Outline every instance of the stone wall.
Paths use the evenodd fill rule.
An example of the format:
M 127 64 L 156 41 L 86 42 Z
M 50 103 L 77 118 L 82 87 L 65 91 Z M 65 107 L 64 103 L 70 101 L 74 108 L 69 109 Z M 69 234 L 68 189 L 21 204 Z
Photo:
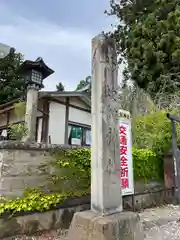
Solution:
M 0 239 L 7 237 L 24 234 L 29 235 L 42 231 L 60 229 L 58 230 L 62 231 L 69 228 L 71 221 L 75 212 L 84 211 L 90 209 L 90 196 L 85 197 L 70 199 L 66 199 L 64 203 L 59 204 L 56 209 L 53 209 L 42 213 L 38 212 L 25 212 L 17 213 L 10 217 L 8 213 L 0 216 Z M 139 209 L 155 206 L 162 204 L 171 202 L 173 197 L 171 191 L 169 194 L 159 190 L 156 192 L 147 192 L 143 194 L 136 195 L 134 198 L 134 210 L 141 210 Z M 127 210 L 132 210 L 132 196 L 123 197 L 124 209 Z
M 48 182 L 47 177 L 54 171 L 48 163 L 53 159 L 51 153 L 58 148 L 65 148 L 64 146 L 37 144 L 39 143 L 31 144 L 14 141 L 2 141 L 0 144 L 0 195 L 10 198 L 22 196 L 25 188 L 36 188 L 40 186 L 46 186 Z M 90 207 L 90 197 L 87 197 L 84 202 L 79 203 L 77 200 L 73 207 L 69 202 L 67 206 L 60 206 L 58 209 L 49 211 L 42 213 L 21 213 L 21 215 L 15 216 L 9 220 L 9 216 L 0 216 L 0 238 L 9 235 L 21 234 L 25 233 L 30 234 L 37 231 L 61 228 L 67 228 L 69 225 L 73 216 L 74 212 L 89 209 Z M 137 210 L 166 203 L 173 203 L 173 191 L 167 192 L 163 191 L 164 185 L 155 182 L 149 184 L 135 183 L 135 196 L 129 196 L 123 197 L 123 201 L 124 209 L 131 210 Z M 71 148 L 73 147 L 66 147 Z
M 41 144 L 36 143 L 34 144 L 30 144 L 21 142 L 13 141 L 2 141 L 0 144 L 0 196 L 4 196 L 10 198 L 22 196 L 25 188 L 36 188 L 40 186 L 46 186 L 48 181 L 47 178 L 54 170 L 51 168 L 49 163 L 52 159 L 50 152 L 57 148 L 64 148 L 64 146 Z
M 174 189 L 165 189 L 162 187 L 161 189 L 160 186 L 158 190 L 158 188 L 154 189 L 154 188 L 148 190 L 148 191 L 137 193 L 137 191 L 134 195 L 130 196 L 124 196 L 123 199 L 123 208 L 127 210 L 136 211 L 140 211 L 140 210 L 152 207 L 156 207 L 162 205 L 175 203 L 174 193 Z
M 58 209 L 56 209 L 48 211 L 42 213 L 38 212 L 30 213 L 22 213 L 16 214 L 10 217 L 9 215 L 0 217 L 0 239 L 5 239 L 3 238 L 8 237 L 25 234 L 26 235 L 31 235 L 38 232 L 43 231 L 50 230 L 54 230 L 58 229 L 63 231 L 64 230 L 69 228 L 72 218 L 75 212 L 78 212 L 88 210 L 90 206 L 88 203 L 89 201 L 90 200 L 85 197 L 84 198 L 78 199 L 70 199 L 66 201 L 62 204 L 58 206 Z
M 36 188 L 43 185 L 47 187 L 48 182 L 47 177 L 55 170 L 48 164 L 52 159 L 52 152 L 58 148 L 65 148 L 65 146 L 48 144 L 30 144 L 22 142 L 12 141 L 1 141 L 0 144 L 0 195 L 10 198 L 22 196 L 25 188 Z M 156 196 L 159 196 L 158 191 L 164 187 L 164 183 L 153 182 L 149 184 L 135 183 L 135 190 L 136 196 L 134 197 L 134 201 L 141 209 L 141 205 L 151 205 L 152 200 L 148 200 L 150 194 L 141 194 L 150 192 L 157 191 Z M 127 199 L 126 206 L 132 206 L 132 196 L 124 198 Z M 68 148 L 73 148 L 69 146 Z M 155 198 L 160 199 L 159 197 Z M 144 204 L 148 202 L 148 204 Z

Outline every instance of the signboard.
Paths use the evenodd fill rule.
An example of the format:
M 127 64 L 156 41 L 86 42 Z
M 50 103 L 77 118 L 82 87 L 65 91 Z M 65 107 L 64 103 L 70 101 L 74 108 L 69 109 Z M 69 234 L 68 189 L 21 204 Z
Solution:
M 86 130 L 86 145 L 90 145 L 91 147 L 91 130 Z
M 123 196 L 127 195 L 131 195 L 134 194 L 134 182 L 133 171 L 132 152 L 132 143 L 131 124 L 130 113 L 126 111 L 120 110 L 120 115 L 119 113 L 120 118 L 119 123 L 119 127 L 120 147 L 120 173 L 122 190 L 122 194 Z

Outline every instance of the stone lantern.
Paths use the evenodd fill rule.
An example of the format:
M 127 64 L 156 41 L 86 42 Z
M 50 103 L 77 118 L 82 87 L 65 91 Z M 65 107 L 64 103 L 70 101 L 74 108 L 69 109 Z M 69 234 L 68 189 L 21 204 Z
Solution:
M 38 57 L 36 61 L 31 61 L 27 60 L 23 62 L 20 68 L 19 72 L 24 79 L 27 86 L 27 90 L 26 109 L 25 122 L 27 129 L 27 135 L 24 140 L 32 142 L 35 141 L 36 125 L 37 112 L 38 98 L 38 94 L 39 90 L 43 88 L 43 80 L 55 72 L 47 66 L 44 62 L 42 58 Z

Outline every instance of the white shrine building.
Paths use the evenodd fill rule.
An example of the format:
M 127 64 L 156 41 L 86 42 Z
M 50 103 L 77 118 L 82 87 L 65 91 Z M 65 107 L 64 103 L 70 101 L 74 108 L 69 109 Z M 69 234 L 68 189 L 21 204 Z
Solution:
M 36 142 L 43 142 L 55 144 L 63 144 L 76 145 L 87 146 L 91 144 L 91 102 L 90 97 L 87 93 L 83 92 L 73 92 L 75 91 L 67 92 L 56 92 L 40 91 L 38 94 L 38 105 L 36 121 Z M 19 117 L 15 114 L 14 105 L 20 100 L 16 98 L 16 100 L 0 105 L 0 135 L 5 136 L 8 140 L 9 138 L 7 129 L 10 124 L 15 124 L 24 123 L 25 119 L 25 116 Z

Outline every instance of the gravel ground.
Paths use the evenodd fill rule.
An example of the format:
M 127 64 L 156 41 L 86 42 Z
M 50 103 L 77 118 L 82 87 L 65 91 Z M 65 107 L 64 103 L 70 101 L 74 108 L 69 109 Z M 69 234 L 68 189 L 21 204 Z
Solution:
M 16 236 L 3 239 L 4 240 L 67 240 L 67 236 L 68 230 L 63 230 L 65 231 L 50 231 L 39 234 L 35 236 Z
M 169 205 L 165 206 L 156 208 L 148 209 L 140 213 L 141 220 L 143 224 L 145 233 L 145 240 L 180 240 L 180 207 L 178 206 Z
M 180 223 L 176 221 L 157 227 L 153 227 L 149 232 L 148 230 L 145 240 L 179 240 L 180 238 Z
M 180 240 L 180 206 L 166 205 L 168 206 L 164 206 L 156 208 L 147 209 L 142 212 L 138 213 L 140 214 L 141 221 L 144 227 L 145 236 L 145 240 Z M 66 231 L 62 231 L 58 230 L 59 231 L 53 231 L 40 234 L 40 235 L 28 237 L 28 236 L 19 236 L 3 239 L 6 240 L 68 240 L 67 237 L 67 229 Z

